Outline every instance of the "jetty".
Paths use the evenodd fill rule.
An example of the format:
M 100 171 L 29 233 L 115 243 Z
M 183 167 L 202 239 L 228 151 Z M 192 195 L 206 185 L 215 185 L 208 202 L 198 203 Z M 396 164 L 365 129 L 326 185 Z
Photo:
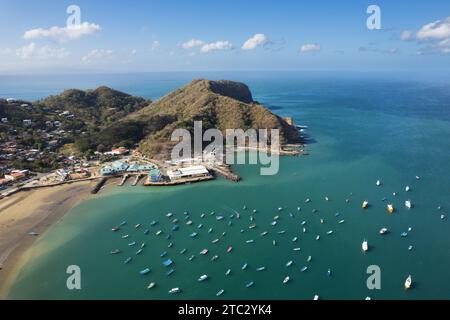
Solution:
M 144 175 L 139 174 L 135 176 L 135 179 L 133 183 L 132 182 L 132 186 L 136 186 L 139 182 L 139 181 L 142 177 Z
M 127 174 L 123 175 L 121 182 L 117 185 L 119 186 L 123 186 L 126 182 L 129 177 L 129 176 L 130 175 Z
M 91 194 L 97 194 L 105 184 L 106 183 L 108 179 L 106 178 L 102 178 L 94 187 L 91 191 Z
M 235 174 L 227 167 L 224 167 L 214 166 L 209 169 L 215 173 L 213 174 L 215 174 L 224 178 L 231 181 L 236 182 L 236 183 L 241 181 L 242 179 L 241 177 Z

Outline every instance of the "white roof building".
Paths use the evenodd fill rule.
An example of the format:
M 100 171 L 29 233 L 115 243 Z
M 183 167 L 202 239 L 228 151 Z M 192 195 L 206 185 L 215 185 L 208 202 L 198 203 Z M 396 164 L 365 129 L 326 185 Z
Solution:
M 201 176 L 208 175 L 209 171 L 203 166 L 190 166 L 192 167 L 180 168 L 176 170 L 169 170 L 168 169 L 167 174 L 171 180 L 176 180 L 182 178 Z

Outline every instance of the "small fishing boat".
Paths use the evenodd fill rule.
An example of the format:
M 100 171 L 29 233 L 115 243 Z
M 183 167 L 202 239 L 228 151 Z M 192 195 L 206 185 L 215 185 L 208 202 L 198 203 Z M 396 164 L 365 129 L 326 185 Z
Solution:
M 301 248 L 297 248 L 299 247 L 295 248 L 294 247 L 293 251 L 298 251 L 296 252 L 301 251 Z
M 150 224 L 150 226 L 154 226 L 158 224 L 158 222 L 156 221 L 152 221 Z
M 365 252 L 367 252 L 369 248 L 368 241 L 366 240 L 364 240 L 362 244 L 362 250 Z
M 156 283 L 155 282 L 151 282 L 148 286 L 147 289 L 153 289 L 156 285 Z
M 219 256 L 218 255 L 214 255 L 211 259 L 212 262 L 218 260 L 219 258 Z
M 402 232 L 401 235 L 401 237 L 406 238 L 408 235 L 408 233 L 406 232 Z
M 325 201 L 329 201 L 329 198 L 327 197 L 325 197 Z
M 443 220 L 447 217 L 446 216 L 442 214 L 440 217 L 442 221 Z
M 222 237 L 223 237 L 228 233 L 224 232 L 222 233 Z
M 420 176 L 416 176 L 416 178 L 415 176 L 416 180 L 420 180 Z
M 382 181 L 378 180 L 377 179 L 376 186 L 381 186 L 381 182 Z
M 309 269 L 307 268 L 309 267 L 305 266 L 301 268 L 300 271 L 303 272 L 307 271 Z
M 120 231 L 120 228 L 118 227 L 114 227 L 110 230 L 113 232 L 117 232 Z
M 340 224 L 344 224 L 345 222 L 345 220 L 341 220 L 337 223 Z
M 225 274 L 227 276 L 229 276 L 231 273 L 231 269 L 228 269 Z
M 320 299 L 319 295 L 315 295 L 313 299 L 314 301 L 318 301 Z
M 145 235 L 148 235 L 150 231 L 149 229 L 146 229 L 144 232 Z
M 305 201 L 305 203 L 310 203 L 311 201 L 311 199 L 307 198 Z
M 202 255 L 207 255 L 209 251 L 208 249 L 204 249 L 199 253 Z
M 194 222 L 190 220 L 186 222 L 186 225 L 192 225 L 193 223 Z
M 225 290 L 223 289 L 221 289 L 218 293 L 217 291 L 216 297 L 222 296 L 224 294 Z
M 213 228 L 211 228 L 208 230 L 208 234 L 212 233 L 213 232 Z
M 282 230 L 277 233 L 281 235 L 282 235 L 286 233 L 286 231 L 284 230 Z
M 187 251 L 187 249 L 185 248 L 181 250 L 180 253 L 182 255 L 186 253 Z
M 327 235 L 332 235 L 334 231 L 332 230 L 331 230 L 327 232 Z
M 389 232 L 387 228 L 382 228 L 379 232 L 380 235 L 384 235 L 388 233 Z
M 319 241 L 320 239 L 320 235 L 317 235 L 316 237 L 316 241 Z
M 269 233 L 266 231 L 263 232 L 259 235 L 264 236 L 265 236 Z
M 193 254 L 192 256 L 190 256 L 188 260 L 191 261 L 192 261 L 196 258 L 195 257 Z
M 166 214 L 166 217 L 170 218 L 173 217 L 173 213 L 170 213 Z
M 311 262 L 312 258 L 312 256 L 310 256 L 307 258 L 307 262 Z
M 412 189 L 408 186 L 405 187 L 405 192 L 408 192 Z
M 130 237 L 129 236 L 128 234 L 125 235 L 124 236 L 123 234 L 122 239 L 126 239 Z
M 261 272 L 266 270 L 266 267 L 262 266 L 264 267 L 259 267 L 255 270 L 258 272 Z
M 168 267 L 172 265 L 173 265 L 173 261 L 170 259 L 166 259 L 168 260 L 163 261 L 163 265 L 166 267 Z
M 112 255 L 116 255 L 121 253 L 121 250 L 120 249 L 117 249 L 113 250 L 110 252 Z
M 147 269 L 144 269 L 138 273 L 140 273 L 140 275 L 145 275 L 151 272 L 150 268 L 145 268 Z
M 166 272 L 166 276 L 170 276 L 176 271 L 174 269 L 170 269 L 170 270 Z
M 129 264 L 132 260 L 132 258 L 131 257 L 127 258 L 124 262 L 124 264 Z
M 301 212 L 299 211 L 301 211 L 301 207 L 297 207 L 297 211 Z
M 255 224 L 251 224 L 249 227 L 249 229 L 253 229 L 257 227 L 257 225 Z
M 162 230 L 158 230 L 156 233 L 157 236 L 161 235 L 163 232 Z
M 222 216 L 217 216 L 216 219 L 218 221 L 220 221 L 224 219 L 224 217 Z
M 205 273 L 205 275 L 203 275 L 198 278 L 198 282 L 202 282 L 208 279 L 208 277 Z
M 280 216 L 276 215 L 278 216 L 274 216 L 273 220 L 277 221 L 278 220 L 280 219 Z
M 178 231 L 179 230 L 179 226 L 175 224 L 175 225 L 172 226 L 171 230 L 174 231 Z
M 410 200 L 406 200 L 408 201 L 405 201 L 405 206 L 407 209 L 411 209 L 412 208 L 412 204 Z
M 367 209 L 369 205 L 369 202 L 368 201 L 364 201 L 362 204 L 362 208 L 365 209 Z
M 305 229 L 304 227 L 302 231 L 304 232 L 302 233 L 304 233 L 308 232 L 307 231 L 306 227 Z
M 140 255 L 143 251 L 142 247 L 141 249 L 139 249 L 136 253 L 136 255 Z
M 172 289 L 171 289 L 168 291 L 170 295 L 171 294 L 177 294 L 181 292 L 181 289 L 179 288 L 174 288 Z
M 292 242 L 297 242 L 298 241 L 298 237 L 294 237 L 292 240 Z
M 248 288 L 252 288 L 250 287 L 254 286 L 254 282 L 252 281 L 250 282 L 245 285 L 247 289 Z
M 247 244 L 251 244 L 254 243 L 254 240 L 252 239 L 246 241 Z
M 245 270 L 248 268 L 248 264 L 246 262 L 242 267 L 242 268 L 240 269 Z
M 290 212 L 289 211 L 289 216 L 292 218 L 294 218 L 294 215 Z
M 136 244 L 136 242 L 132 242 L 127 245 L 129 246 L 135 246 Z
M 327 271 L 327 276 L 330 277 L 332 273 L 331 269 L 329 268 Z
M 279 212 L 283 211 L 283 209 L 284 208 L 280 207 L 278 209 Z
M 190 237 L 193 238 L 197 237 L 198 235 L 198 233 L 194 232 L 191 234 L 190 233 Z
M 221 240 L 217 238 L 213 240 L 212 243 L 215 244 L 219 242 Z
M 227 253 L 231 253 L 233 249 L 233 247 L 231 246 L 227 248 Z
M 167 256 L 167 251 L 165 251 L 161 253 L 160 256 L 160 257 L 164 258 L 163 257 Z
M 404 286 L 406 290 L 407 288 L 407 290 L 411 288 L 412 286 L 412 278 L 410 274 L 405 281 Z
M 180 221 L 176 218 L 172 220 L 172 224 L 176 224 Z
M 272 226 L 276 226 L 278 222 L 276 220 L 271 223 Z
M 320 219 L 320 223 L 323 224 L 324 224 L 324 219 Z
M 120 226 L 124 226 L 128 223 L 126 221 L 122 221 L 120 224 Z
M 141 227 L 141 224 L 136 224 L 135 227 L 135 229 L 137 229 Z
M 395 210 L 393 205 L 392 204 L 388 204 L 387 207 L 387 209 L 388 213 L 392 214 L 394 211 Z
M 290 280 L 290 277 L 288 276 L 284 278 L 283 283 L 283 284 L 287 284 Z
M 253 209 L 253 213 L 257 213 L 257 210 L 255 209 Z
M 313 209 L 312 212 L 313 213 L 317 213 L 319 211 L 317 209 Z
M 273 240 L 272 242 L 273 246 L 277 246 L 277 244 L 276 240 Z
M 165 237 L 167 241 L 168 240 L 171 239 L 171 235 L 169 234 Z
M 286 267 L 291 267 L 293 263 L 292 259 L 290 262 L 289 260 L 286 264 Z
M 413 246 L 411 244 L 408 248 L 408 251 L 412 251 L 413 250 Z

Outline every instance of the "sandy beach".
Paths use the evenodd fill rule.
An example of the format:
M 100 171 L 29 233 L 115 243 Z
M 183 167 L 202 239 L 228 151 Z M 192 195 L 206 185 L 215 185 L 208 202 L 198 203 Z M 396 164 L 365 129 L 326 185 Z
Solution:
M 53 187 L 21 192 L 0 201 L 0 299 L 4 299 L 7 295 L 9 288 L 18 274 L 21 268 L 27 260 L 26 252 L 41 235 L 51 226 L 61 219 L 69 210 L 85 199 L 92 197 L 90 191 L 95 182 L 89 182 L 87 181 Z M 30 232 L 35 232 L 39 234 L 38 236 L 29 235 Z

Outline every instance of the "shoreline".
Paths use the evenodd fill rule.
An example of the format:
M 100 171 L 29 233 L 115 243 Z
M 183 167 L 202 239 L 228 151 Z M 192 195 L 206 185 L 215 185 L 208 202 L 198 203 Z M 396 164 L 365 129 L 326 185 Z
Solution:
M 96 181 L 81 181 L 81 182 L 26 191 L 18 193 L 0 201 L 0 299 L 7 299 L 8 294 L 11 287 L 18 276 L 22 268 L 31 257 L 29 250 L 33 245 L 41 237 L 53 226 L 59 222 L 69 211 L 83 201 L 91 197 L 96 197 L 91 194 L 92 188 Z M 112 184 L 117 179 L 111 179 L 106 185 Z M 38 232 L 38 236 L 29 235 L 30 232 Z

